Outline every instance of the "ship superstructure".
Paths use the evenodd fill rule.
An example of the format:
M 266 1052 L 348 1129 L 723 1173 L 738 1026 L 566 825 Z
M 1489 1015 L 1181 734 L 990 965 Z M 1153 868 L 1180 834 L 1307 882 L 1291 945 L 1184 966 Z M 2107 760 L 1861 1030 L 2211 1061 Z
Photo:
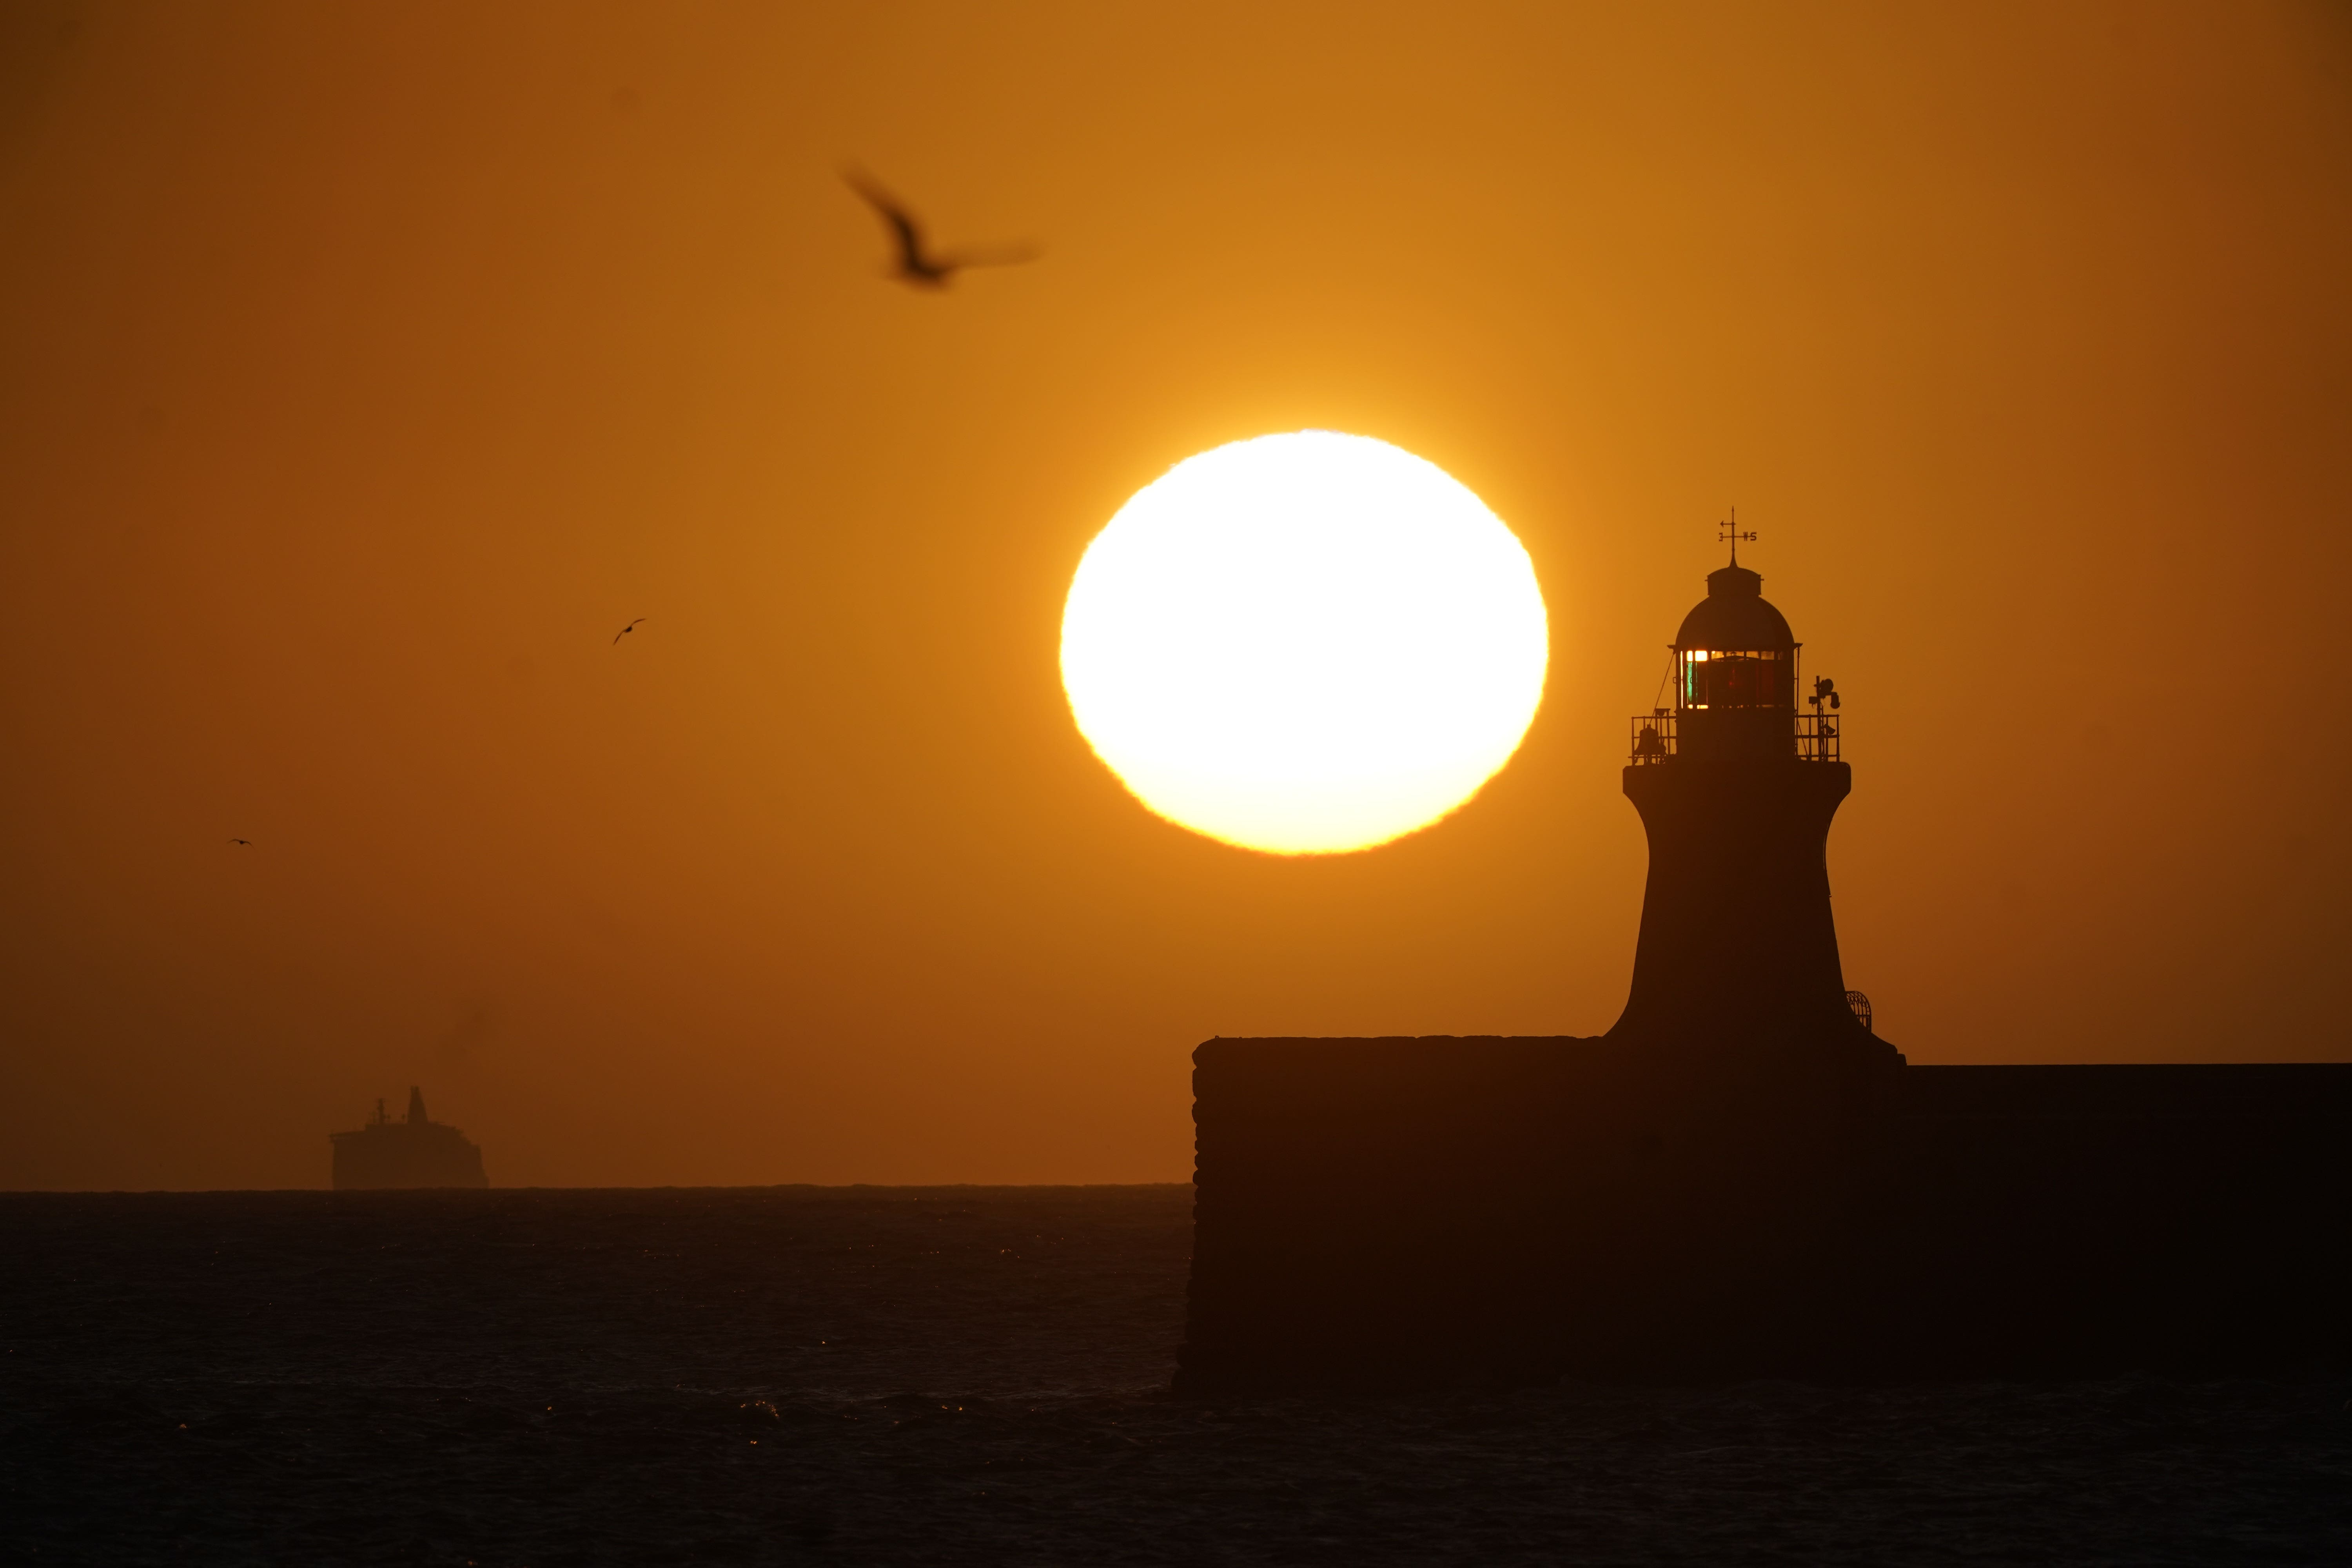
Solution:
M 395 1121 L 389 1117 L 383 1100 L 378 1099 L 373 1117 L 359 1130 L 330 1134 L 333 1152 L 332 1186 L 337 1190 L 424 1188 L 483 1188 L 488 1186 L 481 1150 L 457 1127 L 430 1121 L 419 1087 L 412 1087 L 405 1120 Z

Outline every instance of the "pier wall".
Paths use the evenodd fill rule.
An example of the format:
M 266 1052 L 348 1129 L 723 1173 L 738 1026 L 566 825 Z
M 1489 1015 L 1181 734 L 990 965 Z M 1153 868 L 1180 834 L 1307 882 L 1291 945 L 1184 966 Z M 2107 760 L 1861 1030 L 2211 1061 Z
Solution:
M 1400 1038 L 1213 1040 L 1195 1052 L 1196 1244 L 1179 1390 L 1198 1393 L 1392 1388 L 1468 1382 L 2094 1375 L 2137 1367 L 2238 1371 L 2344 1364 L 2352 1343 L 2352 1281 L 2341 1235 L 2352 1192 L 2352 1066 L 1909 1068 L 1809 1052 L 1675 1053 L 1605 1038 Z

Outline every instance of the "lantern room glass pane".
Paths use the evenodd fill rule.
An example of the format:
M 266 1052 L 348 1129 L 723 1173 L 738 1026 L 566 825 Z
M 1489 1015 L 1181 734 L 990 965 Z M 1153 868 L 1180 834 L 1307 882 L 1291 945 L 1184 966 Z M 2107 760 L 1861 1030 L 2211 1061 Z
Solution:
M 1786 658 L 1776 651 L 1691 650 L 1683 654 L 1683 702 L 1685 707 L 1714 709 L 1746 709 L 1790 706 Z

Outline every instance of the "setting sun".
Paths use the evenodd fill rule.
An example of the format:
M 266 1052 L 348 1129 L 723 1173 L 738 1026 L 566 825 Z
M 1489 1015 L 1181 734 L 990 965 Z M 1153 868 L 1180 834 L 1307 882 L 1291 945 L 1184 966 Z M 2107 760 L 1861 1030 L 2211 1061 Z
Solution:
M 1376 438 L 1307 430 L 1234 443 L 1190 458 L 1137 493 L 1089 546 L 1070 588 L 1063 626 L 1062 673 L 1077 725 L 1101 758 L 1153 812 L 1210 837 L 1275 854 L 1337 853 L 1369 847 L 1427 825 L 1461 805 L 1509 760 L 1539 704 L 1549 656 L 1546 612 L 1528 557 L 1514 534 L 1469 490 L 1435 466 Z

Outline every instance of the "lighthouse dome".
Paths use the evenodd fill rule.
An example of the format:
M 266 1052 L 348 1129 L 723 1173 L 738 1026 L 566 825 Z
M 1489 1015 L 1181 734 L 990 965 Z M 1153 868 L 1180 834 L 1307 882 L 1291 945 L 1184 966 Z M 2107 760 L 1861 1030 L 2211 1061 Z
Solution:
M 1779 610 L 1760 596 L 1761 574 L 1734 564 L 1708 574 L 1708 595 L 1685 617 L 1673 646 L 1679 650 L 1743 650 L 1761 652 L 1790 650 L 1796 646 L 1790 627 Z

